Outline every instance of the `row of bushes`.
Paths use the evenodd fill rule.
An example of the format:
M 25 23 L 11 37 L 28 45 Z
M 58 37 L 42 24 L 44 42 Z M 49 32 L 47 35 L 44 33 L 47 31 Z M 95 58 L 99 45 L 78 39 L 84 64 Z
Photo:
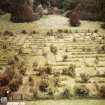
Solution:
M 39 91 L 43 93 L 46 93 L 47 95 L 55 98 L 56 87 L 57 88 L 62 88 L 64 87 L 64 83 L 63 85 L 61 84 L 62 80 L 60 80 L 59 75 L 59 73 L 57 76 L 57 72 L 55 76 L 54 74 L 54 80 L 53 82 L 54 86 L 53 88 L 49 88 L 50 84 L 49 74 L 50 75 L 52 75 L 53 74 L 52 69 L 50 66 L 46 66 L 46 68 L 40 70 L 35 68 L 39 67 L 38 66 L 38 64 L 36 63 L 34 63 L 34 71 L 37 71 L 38 73 L 37 75 L 41 77 L 43 77 L 44 75 L 45 74 L 46 74 L 45 77 L 41 80 L 39 85 L 36 87 L 38 87 L 37 89 L 39 90 L 33 89 L 34 92 L 32 93 L 36 93 L 33 95 L 38 98 L 38 94 L 37 91 Z M 62 98 L 66 98 L 66 99 L 71 97 L 73 96 L 73 97 L 77 96 L 82 97 L 91 97 L 90 92 L 91 94 L 91 90 L 89 89 L 88 88 L 86 85 L 79 85 L 81 86 L 76 86 L 74 89 L 74 93 L 75 95 L 72 95 L 70 90 L 68 88 L 64 89 L 63 90 L 62 94 L 61 92 L 58 97 Z M 70 65 L 68 68 L 63 70 L 62 73 L 63 75 L 72 77 L 73 79 L 75 76 L 75 65 Z M 105 86 L 96 86 L 97 92 L 98 93 L 96 97 L 105 97 Z M 88 74 L 83 74 L 79 75 L 81 76 L 82 83 L 83 82 L 85 83 L 89 81 L 90 77 Z M 30 83 L 34 82 L 33 81 L 32 77 L 30 77 L 29 80 Z M 33 85 L 32 86 L 33 88 Z
M 19 87 L 22 85 L 23 77 L 25 74 L 26 70 L 26 66 L 24 64 L 23 58 L 22 60 L 19 56 L 15 55 L 17 56 L 13 56 L 15 57 L 9 59 L 8 62 L 8 66 L 7 64 L 4 74 L 3 72 L 4 76 L 4 79 L 2 79 L 3 83 L 1 84 L 0 85 L 0 89 L 2 89 L 2 91 L 0 90 L 1 91 L 0 95 L 3 96 L 8 95 L 4 93 L 6 93 L 6 91 L 14 92 L 18 91 Z
M 84 85 L 79 86 L 74 88 L 74 95 L 72 95 L 72 94 L 68 88 L 63 89 L 63 91 L 62 92 L 57 95 L 59 96 L 56 96 L 54 92 L 51 88 L 47 89 L 48 87 L 45 83 L 39 87 L 39 91 L 43 90 L 43 92 L 45 92 L 48 97 L 51 98 L 57 98 L 68 99 L 74 97 L 74 98 L 79 97 L 84 98 L 88 97 L 88 98 L 93 96 L 90 95 L 90 90 Z M 95 97 L 105 98 L 105 86 L 101 86 L 100 89 L 101 90 L 98 90 L 98 93 L 92 97 Z M 40 97 L 39 92 L 38 94 L 38 90 L 37 92 L 34 88 L 32 91 L 33 95 L 34 100 L 35 99 Z M 46 97 L 47 96 L 43 97 L 45 100 Z

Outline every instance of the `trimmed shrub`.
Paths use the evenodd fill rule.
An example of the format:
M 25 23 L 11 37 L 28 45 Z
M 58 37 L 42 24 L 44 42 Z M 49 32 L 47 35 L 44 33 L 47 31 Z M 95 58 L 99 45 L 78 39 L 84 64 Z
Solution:
M 57 53 L 57 47 L 53 45 L 50 46 L 50 51 L 54 54 L 56 55 Z
M 78 96 L 85 97 L 89 95 L 89 90 L 86 86 L 82 85 L 80 86 L 75 88 L 75 95 Z
M 100 96 L 105 98 L 105 86 L 101 86 L 99 90 Z
M 19 88 L 19 84 L 17 80 L 15 79 L 14 79 L 10 82 L 9 87 L 12 92 L 16 92 Z
M 70 92 L 70 90 L 69 89 L 65 89 L 62 94 L 62 98 L 65 99 L 69 99 L 71 95 Z
M 41 82 L 39 86 L 39 90 L 42 92 L 47 92 L 48 86 L 49 86 L 48 82 L 42 81 Z
M 82 81 L 85 83 L 89 81 L 90 77 L 88 74 L 82 73 L 80 75 Z
M 63 75 L 67 75 L 73 77 L 75 77 L 76 73 L 75 72 L 75 67 L 76 69 L 75 65 L 71 64 L 68 68 L 63 69 L 62 73 Z
M 81 22 L 80 24 L 80 17 L 78 13 L 74 12 L 73 12 L 70 17 L 69 21 L 71 26 L 78 27 L 76 26 L 80 26 Z

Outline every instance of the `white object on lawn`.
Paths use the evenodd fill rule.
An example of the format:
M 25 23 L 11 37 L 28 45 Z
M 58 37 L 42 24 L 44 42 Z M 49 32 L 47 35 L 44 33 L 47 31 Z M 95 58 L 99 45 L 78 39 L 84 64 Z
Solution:
M 7 97 L 1 97 L 1 99 L 0 100 L 2 104 L 6 104 L 7 102 Z

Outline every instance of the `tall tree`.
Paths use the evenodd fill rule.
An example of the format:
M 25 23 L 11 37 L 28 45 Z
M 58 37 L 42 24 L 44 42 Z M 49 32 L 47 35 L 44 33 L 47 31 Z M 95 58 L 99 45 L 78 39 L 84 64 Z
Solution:
M 30 22 L 34 20 L 32 7 L 31 2 L 31 0 L 1 0 L 0 3 L 0 7 L 3 11 L 11 13 L 11 20 L 14 22 Z

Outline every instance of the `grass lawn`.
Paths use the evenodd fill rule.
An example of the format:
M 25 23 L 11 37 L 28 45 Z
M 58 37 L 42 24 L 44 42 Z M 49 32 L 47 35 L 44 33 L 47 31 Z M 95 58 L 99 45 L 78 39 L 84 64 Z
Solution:
M 62 17 L 64 16 L 56 15 L 51 15 L 42 17 L 40 20 L 28 23 L 14 23 L 10 21 L 10 14 L 4 14 L 6 15 L 1 15 L 0 18 L 0 31 L 3 31 L 8 30 L 14 32 L 19 32 L 24 29 L 25 30 L 29 31 L 32 30 L 39 30 L 41 31 L 47 29 L 56 29 L 54 30 L 59 29 L 70 29 L 85 30 L 89 29 L 91 30 L 98 29 L 98 30 L 103 32 L 103 31 L 105 32 L 102 28 L 101 30 L 101 26 L 102 22 L 94 21 L 81 21 L 81 26 L 79 27 L 72 27 L 69 25 L 68 18 Z
M 77 99 L 79 100 L 43 100 L 30 102 L 26 102 L 26 105 L 105 105 L 105 100 L 95 100 L 81 99 L 83 100 Z

